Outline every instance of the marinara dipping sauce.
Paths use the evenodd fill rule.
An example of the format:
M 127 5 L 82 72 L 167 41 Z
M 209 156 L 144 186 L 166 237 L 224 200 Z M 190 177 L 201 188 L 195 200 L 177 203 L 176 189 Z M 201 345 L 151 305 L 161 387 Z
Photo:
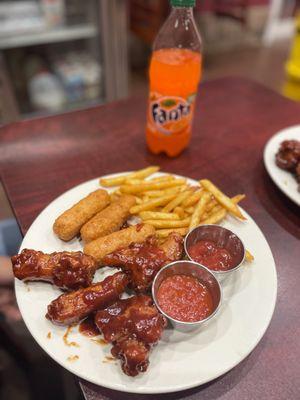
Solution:
M 214 242 L 210 240 L 200 240 L 189 247 L 189 254 L 192 259 L 197 262 L 205 266 L 211 270 L 218 271 L 226 271 L 232 269 L 235 265 L 235 261 L 230 253 L 226 248 L 220 247 Z
M 209 289 L 196 278 L 194 276 L 181 274 L 166 277 L 162 282 L 159 287 L 156 295 L 157 301 L 161 309 L 169 316 L 176 320 L 184 322 L 195 322 L 200 321 L 208 317 L 213 311 L 213 301 Z

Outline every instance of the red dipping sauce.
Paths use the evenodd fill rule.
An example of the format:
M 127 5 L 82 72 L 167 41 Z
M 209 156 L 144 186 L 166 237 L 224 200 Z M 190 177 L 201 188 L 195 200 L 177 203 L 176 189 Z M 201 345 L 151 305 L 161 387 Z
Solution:
M 157 292 L 157 301 L 161 309 L 169 316 L 179 321 L 186 322 L 195 322 L 200 321 L 208 317 L 213 311 L 213 301 L 209 289 L 196 278 L 192 276 L 184 275 L 173 275 L 163 280 Z
M 232 256 L 227 249 L 217 246 L 216 242 L 205 240 L 200 240 L 191 246 L 188 251 L 190 256 L 194 261 L 199 263 L 214 271 L 226 271 L 231 269 L 235 266 L 235 262 Z

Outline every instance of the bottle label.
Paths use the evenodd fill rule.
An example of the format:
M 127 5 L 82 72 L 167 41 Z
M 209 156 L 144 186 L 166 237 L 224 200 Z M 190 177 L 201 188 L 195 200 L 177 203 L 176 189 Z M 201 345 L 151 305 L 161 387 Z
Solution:
M 156 93 L 150 93 L 149 120 L 152 130 L 157 130 L 166 135 L 176 134 L 179 133 L 188 127 L 191 122 L 196 94 L 189 95 L 186 99 L 182 97 L 172 96 L 160 96 Z

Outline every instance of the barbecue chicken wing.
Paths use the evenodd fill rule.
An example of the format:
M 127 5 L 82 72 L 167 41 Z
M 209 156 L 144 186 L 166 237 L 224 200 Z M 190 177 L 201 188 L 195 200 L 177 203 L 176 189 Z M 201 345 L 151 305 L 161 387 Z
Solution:
M 62 289 L 69 290 L 74 290 L 91 285 L 97 266 L 93 257 L 86 255 L 79 251 L 77 252 L 55 252 L 50 254 L 46 254 L 42 252 L 28 249 L 24 249 L 20 254 L 16 255 L 11 258 L 14 276 L 22 281 L 33 281 L 40 280 L 52 283 Z
M 116 251 L 106 256 L 103 261 L 103 264 L 115 267 L 119 267 L 130 276 L 130 280 L 129 286 L 137 292 L 144 292 L 148 290 L 157 272 L 165 265 L 170 262 L 178 260 L 181 258 L 183 250 L 183 240 L 181 236 L 173 232 L 162 244 L 158 244 L 157 238 L 152 237 L 141 243 L 135 243 L 126 248 Z
M 102 333 L 105 340 L 111 342 L 113 345 L 111 352 L 113 356 L 121 360 L 121 363 L 124 373 L 130 376 L 135 376 L 140 372 L 145 372 L 149 364 L 149 354 L 151 347 L 155 345 L 160 339 L 163 331 L 166 326 L 166 320 L 164 316 L 159 313 L 157 309 L 153 304 L 151 297 L 144 295 L 138 295 L 127 299 L 118 301 L 107 308 L 96 313 L 95 322 L 98 328 Z
M 125 289 L 128 282 L 128 278 L 126 274 L 121 272 L 120 272 L 108 277 L 101 282 L 92 285 L 86 288 L 72 292 L 63 294 L 56 299 L 52 301 L 48 307 L 46 318 L 58 325 L 69 325 L 78 322 L 86 317 L 93 312 L 106 307 L 116 301 Z
M 294 172 L 300 162 L 300 141 L 294 140 L 286 140 L 281 143 L 278 151 L 276 155 L 276 162 L 279 167 L 283 169 L 290 170 L 288 171 Z

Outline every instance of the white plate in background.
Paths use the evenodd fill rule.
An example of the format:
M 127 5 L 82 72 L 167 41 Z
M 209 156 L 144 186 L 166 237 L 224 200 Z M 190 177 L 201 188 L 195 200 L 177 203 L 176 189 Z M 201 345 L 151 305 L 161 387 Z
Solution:
M 50 302 L 61 294 L 60 290 L 49 284 L 39 282 L 25 283 L 15 279 L 15 287 L 18 304 L 24 320 L 31 334 L 42 348 L 59 364 L 74 374 L 95 384 L 121 391 L 139 393 L 164 393 L 178 391 L 194 387 L 208 382 L 222 375 L 240 363 L 256 346 L 264 334 L 270 322 L 274 310 L 277 291 L 277 278 L 274 260 L 269 246 L 262 232 L 252 218 L 243 211 L 248 221 L 242 222 L 228 216 L 222 224 L 237 233 L 255 257 L 255 261 L 241 268 L 223 283 L 223 302 L 219 313 L 208 325 L 193 333 L 180 333 L 171 329 L 165 330 L 161 341 L 151 352 L 149 369 L 135 378 L 126 376 L 121 370 L 119 362 L 105 362 L 105 356 L 110 355 L 111 345 L 102 346 L 79 333 L 77 327 L 73 328 L 68 340 L 78 343 L 80 347 L 67 347 L 62 338 L 67 329 L 54 325 L 45 318 L 47 306 Z M 82 243 L 77 238 L 67 243 L 60 240 L 53 234 L 52 227 L 55 218 L 69 207 L 92 191 L 99 188 L 99 180 L 95 179 L 77 186 L 63 194 L 46 207 L 35 220 L 26 234 L 21 247 L 50 252 L 67 250 L 71 251 L 82 250 Z M 98 271 L 95 280 L 102 280 L 111 269 L 106 268 Z M 76 361 L 69 361 L 67 357 L 79 356 Z M 188 180 L 195 186 L 196 181 Z M 46 337 L 51 331 L 51 338 Z
M 276 165 L 275 158 L 276 153 L 277 153 L 281 143 L 285 140 L 296 140 L 300 141 L 300 125 L 297 125 L 284 129 L 280 131 L 270 138 L 265 147 L 264 152 L 264 163 L 268 173 L 274 182 L 282 192 L 298 205 L 300 205 L 300 193 L 298 190 L 299 184 L 291 173 L 280 168 Z

